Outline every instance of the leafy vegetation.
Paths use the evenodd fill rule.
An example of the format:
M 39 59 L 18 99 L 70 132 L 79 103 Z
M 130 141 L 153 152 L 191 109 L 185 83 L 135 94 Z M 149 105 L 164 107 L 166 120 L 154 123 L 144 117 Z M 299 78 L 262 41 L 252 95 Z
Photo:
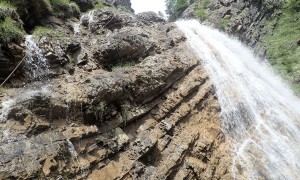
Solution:
M 195 11 L 195 13 L 196 17 L 197 17 L 201 20 L 203 21 L 207 19 L 208 19 L 208 13 L 206 9 L 209 4 L 210 4 L 211 0 L 202 0 L 204 1 L 200 1 Z
M 206 20 L 208 18 L 208 14 L 205 9 L 201 6 L 198 6 L 196 10 L 195 9 L 195 13 L 196 17 L 200 18 L 202 20 Z
M 276 19 L 273 18 L 269 23 L 272 24 L 276 24 L 273 34 L 265 37 L 263 42 L 267 50 L 267 54 L 270 62 L 280 74 L 290 82 L 293 86 L 298 94 L 300 94 L 300 59 L 299 61 L 300 53 L 300 24 L 299 1 L 297 0 L 291 0 L 284 6 L 282 10 L 282 14 Z
M 111 69 L 113 70 L 111 71 L 115 71 L 124 69 L 128 69 L 135 65 L 133 62 L 122 62 L 118 64 L 113 66 Z
M 184 11 L 185 10 L 188 8 L 189 4 L 190 3 L 186 0 L 165 0 L 166 5 L 167 9 L 166 12 L 169 16 L 169 20 L 173 21 L 179 18 Z
M 50 35 L 51 36 L 61 37 L 65 35 L 64 33 L 59 31 L 55 30 L 45 27 L 38 26 L 34 29 L 33 34 L 33 35 L 38 36 Z
M 24 35 L 24 31 L 19 27 L 17 25 L 15 21 L 9 17 L 6 17 L 4 21 L 0 22 L 0 40 L 3 42 L 11 42 L 12 40 L 19 39 Z
M 59 17 L 69 17 L 76 14 L 79 14 L 80 10 L 79 6 L 74 2 L 70 0 L 43 0 L 46 1 L 50 1 L 51 7 L 52 5 L 53 13 L 53 14 Z
M 13 10 L 14 12 L 16 9 L 16 7 L 10 3 L 6 1 L 2 1 L 4 0 L 0 1 L 0 8 L 4 8 Z

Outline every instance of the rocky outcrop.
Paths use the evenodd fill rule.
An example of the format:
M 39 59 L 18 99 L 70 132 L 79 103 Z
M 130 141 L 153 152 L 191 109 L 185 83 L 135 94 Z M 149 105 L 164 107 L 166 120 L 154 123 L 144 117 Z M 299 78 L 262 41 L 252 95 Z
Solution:
M 81 35 L 74 35 L 66 28 L 64 37 L 45 35 L 34 37 L 36 43 L 49 63 L 51 73 L 46 82 L 31 82 L 26 88 L 12 89 L 3 89 L 0 98 L 2 104 L 0 129 L 0 178 L 21 179 L 37 178 L 46 179 L 68 178 L 73 179 L 139 179 L 230 179 L 230 168 L 231 157 L 220 125 L 220 109 L 214 88 L 198 58 L 188 47 L 184 35 L 171 23 L 167 23 L 152 13 L 135 15 L 104 8 L 94 12 L 94 22 L 81 25 Z M 111 22 L 105 17 L 114 17 Z
M 250 46 L 254 48 L 258 53 L 260 55 L 264 56 L 266 52 L 261 43 L 263 36 L 267 34 L 271 34 L 275 24 L 274 24 L 269 27 L 268 21 L 272 16 L 276 16 L 281 11 L 277 8 L 283 4 L 283 1 L 266 0 L 260 1 L 247 1 L 225 0 L 214 0 L 210 1 L 207 5 L 203 6 L 202 0 L 198 0 L 191 4 L 189 8 L 185 10 L 185 11 L 182 15 L 183 18 L 199 17 L 205 23 L 214 25 L 214 26 L 223 30 L 228 33 L 238 37 L 245 43 Z M 208 17 L 204 19 L 197 15 L 197 11 L 203 11 Z

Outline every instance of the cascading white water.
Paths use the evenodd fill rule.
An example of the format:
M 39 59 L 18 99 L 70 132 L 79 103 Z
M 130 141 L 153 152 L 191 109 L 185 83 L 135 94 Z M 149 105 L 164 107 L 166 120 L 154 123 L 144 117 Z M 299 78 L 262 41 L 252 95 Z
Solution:
M 89 31 L 91 28 L 90 28 L 92 24 L 94 21 L 94 14 L 95 10 L 92 10 L 87 13 L 89 14 L 85 14 L 80 17 L 80 21 L 79 22 L 74 24 L 73 26 L 73 30 L 75 35 L 80 35 L 81 33 L 81 27 L 83 19 L 86 18 L 88 19 L 88 27 Z
M 26 56 L 25 67 L 26 71 L 25 72 L 29 80 L 40 80 L 44 78 L 48 75 L 49 71 L 49 65 L 46 58 L 44 56 L 41 49 L 37 46 L 32 35 L 28 35 L 27 34 L 25 43 L 26 47 L 26 53 L 25 58 Z
M 228 141 L 233 145 L 233 159 L 232 172 L 235 179 L 300 179 L 300 101 L 275 73 L 271 69 L 269 65 L 257 58 L 251 50 L 244 46 L 237 40 L 232 38 L 225 34 L 201 24 L 195 20 L 176 22 L 177 26 L 184 32 L 187 37 L 189 44 L 198 55 L 202 64 L 204 65 L 214 83 L 221 107 L 222 128 Z
M 75 35 L 80 35 L 81 33 L 81 27 L 82 21 L 84 17 L 84 15 L 82 15 L 80 19 L 79 23 L 75 23 L 73 26 L 73 30 Z
M 42 80 L 47 80 L 47 77 L 49 73 L 49 65 L 46 58 L 44 56 L 42 51 L 37 45 L 34 41 L 33 37 L 32 35 L 28 35 L 27 34 L 25 43 L 26 47 L 25 62 L 25 73 L 29 81 Z M 7 120 L 10 110 L 19 103 L 39 94 L 48 94 L 48 89 L 50 85 L 48 84 L 42 84 L 41 86 L 37 87 L 32 87 L 32 84 L 30 87 L 26 87 L 26 86 L 11 98 L 1 103 L 2 108 L 0 112 L 0 121 L 2 121 Z
M 88 25 L 89 31 L 91 26 L 94 21 L 94 16 L 95 10 L 93 10 L 89 12 L 88 15 Z

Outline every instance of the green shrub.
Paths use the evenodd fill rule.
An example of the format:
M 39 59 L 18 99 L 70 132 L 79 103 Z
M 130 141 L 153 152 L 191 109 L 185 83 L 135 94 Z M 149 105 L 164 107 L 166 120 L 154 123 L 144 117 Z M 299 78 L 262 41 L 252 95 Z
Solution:
M 68 4 L 73 3 L 69 0 L 50 0 L 50 1 L 53 6 L 58 5 L 70 5 Z
M 4 42 L 10 42 L 10 41 L 22 38 L 22 37 L 25 33 L 21 28 L 17 26 L 14 20 L 7 16 L 3 22 L 0 22 L 0 40 Z
M 176 13 L 176 17 L 179 18 L 182 13 L 188 8 L 189 4 L 187 1 L 188 0 L 177 0 L 176 2 L 175 9 Z
M 97 2 L 99 3 L 95 4 L 94 9 L 101 9 L 105 7 L 104 2 L 105 1 L 101 0 L 99 1 Z
M 290 0 L 289 4 L 290 2 L 290 7 L 289 5 L 290 8 L 299 12 L 300 10 L 300 1 L 298 0 Z
M 55 30 L 45 27 L 38 26 L 34 29 L 33 34 L 33 35 L 38 36 L 43 36 L 47 35 L 57 37 L 61 37 L 65 35 L 64 32 L 59 31 Z
M 198 7 L 195 12 L 196 17 L 200 18 L 202 20 L 206 20 L 208 18 L 208 14 L 206 10 L 205 10 L 203 6 L 198 6 Z
M 178 19 L 184 11 L 185 10 L 188 8 L 189 4 L 190 3 L 186 0 L 165 0 L 166 5 L 167 9 L 166 12 L 169 16 L 169 20 L 173 21 L 174 20 Z
M 197 18 L 201 18 L 199 19 L 203 21 L 207 19 L 208 19 L 208 13 L 206 9 L 207 7 L 211 2 L 211 0 L 201 0 L 198 5 L 195 11 L 195 15 Z
M 5 8 L 10 9 L 15 11 L 16 9 L 16 7 L 9 2 L 5 1 L 0 1 L 0 8 Z

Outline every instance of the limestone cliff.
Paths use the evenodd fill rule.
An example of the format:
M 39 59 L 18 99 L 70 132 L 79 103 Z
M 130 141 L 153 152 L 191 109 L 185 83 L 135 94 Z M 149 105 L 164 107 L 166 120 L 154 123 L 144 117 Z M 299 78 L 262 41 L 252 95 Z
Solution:
M 28 46 L 23 45 L 25 57 L 35 66 L 22 65 L 20 73 L 22 76 L 14 77 L 9 83 L 20 88 L 2 88 L 0 99 L 2 103 L 0 129 L 0 179 L 9 179 L 131 179 L 230 179 L 230 169 L 231 159 L 225 138 L 221 130 L 220 109 L 214 88 L 198 58 L 186 44 L 186 39 L 173 23 L 168 23 L 151 12 L 135 15 L 107 7 L 93 11 L 89 16 L 82 16 L 81 20 L 72 18 L 65 21 L 56 18 L 48 19 L 47 23 L 57 28 L 59 32 L 55 31 L 40 32 L 26 38 L 34 41 L 36 52 L 28 54 Z M 36 61 L 46 60 L 45 70 L 41 72 L 35 69 Z M 72 25 L 79 23 L 80 32 L 74 32 Z

